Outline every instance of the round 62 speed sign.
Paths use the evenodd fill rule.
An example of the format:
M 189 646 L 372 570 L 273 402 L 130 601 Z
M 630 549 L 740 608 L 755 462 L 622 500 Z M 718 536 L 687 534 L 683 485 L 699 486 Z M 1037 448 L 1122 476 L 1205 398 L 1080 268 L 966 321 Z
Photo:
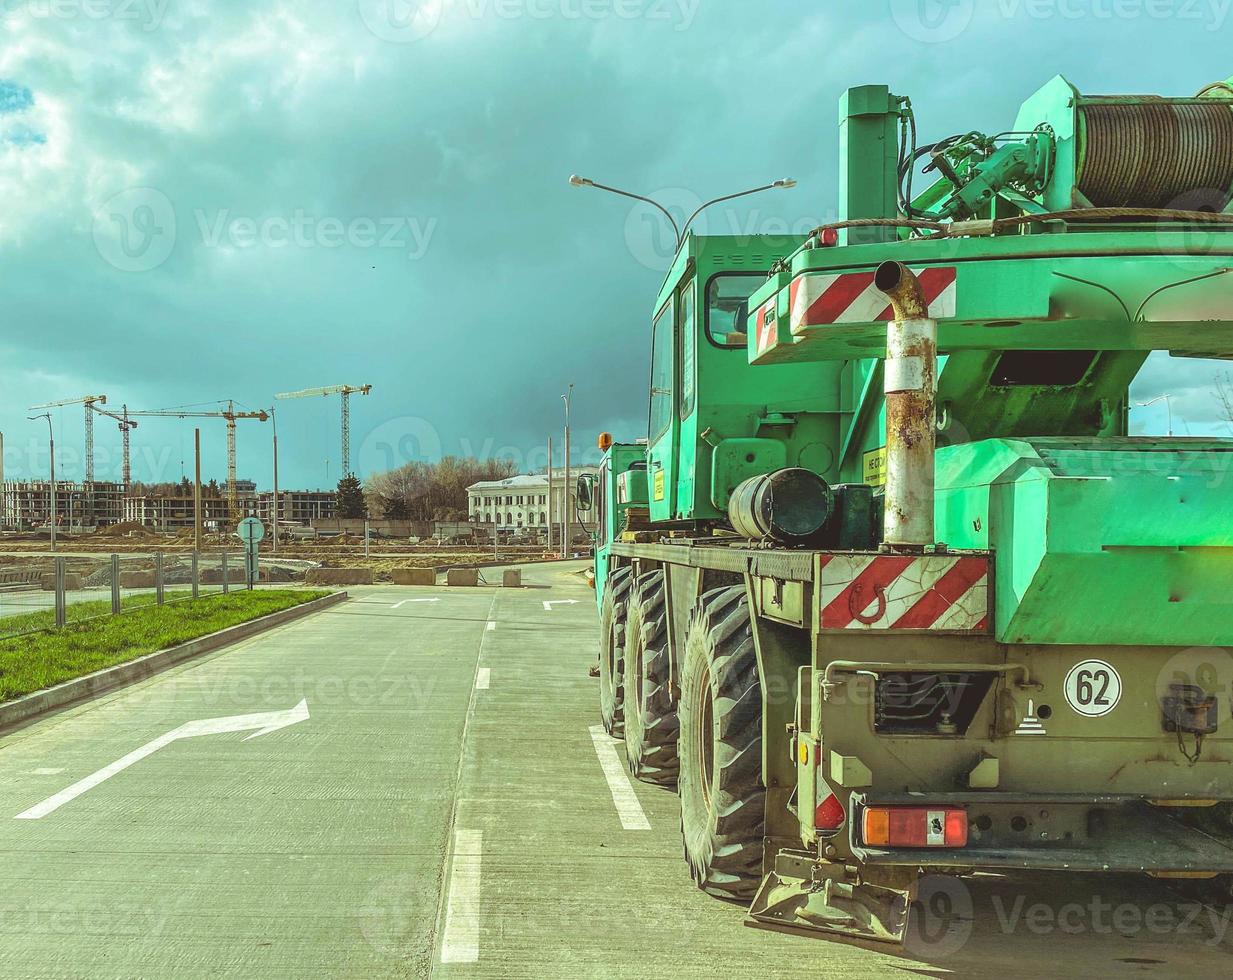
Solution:
M 1092 659 L 1076 664 L 1067 674 L 1064 684 L 1064 691 L 1067 702 L 1080 715 L 1092 718 L 1104 716 L 1113 710 L 1120 701 L 1122 693 L 1122 681 L 1116 669 L 1105 661 Z

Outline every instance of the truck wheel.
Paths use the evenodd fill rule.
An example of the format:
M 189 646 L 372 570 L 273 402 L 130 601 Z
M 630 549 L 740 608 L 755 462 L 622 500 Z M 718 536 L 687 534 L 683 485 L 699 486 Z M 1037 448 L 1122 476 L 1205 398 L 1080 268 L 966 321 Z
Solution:
M 639 577 L 632 590 L 625 645 L 624 720 L 627 765 L 634 777 L 646 782 L 667 786 L 675 786 L 679 767 L 677 755 L 678 727 L 677 709 L 672 699 L 670 684 L 670 661 L 667 635 L 665 581 L 664 571 L 654 571 Z
M 762 875 L 765 795 L 761 772 L 762 702 L 748 602 L 743 586 L 715 590 L 704 595 L 695 607 L 687 629 L 680 695 L 679 783 L 685 856 L 695 882 L 707 893 L 727 899 L 746 900 L 752 898 Z
M 599 668 L 601 721 L 606 732 L 617 739 L 623 736 L 624 649 L 628 603 L 632 578 L 632 568 L 624 567 L 611 572 L 607 580 L 601 612 L 601 626 Z

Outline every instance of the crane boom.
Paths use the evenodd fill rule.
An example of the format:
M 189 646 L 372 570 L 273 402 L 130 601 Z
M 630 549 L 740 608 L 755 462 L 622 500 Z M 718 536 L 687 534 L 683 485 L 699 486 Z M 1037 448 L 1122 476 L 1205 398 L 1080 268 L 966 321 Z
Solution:
M 344 477 L 350 475 L 350 395 L 355 394 L 366 395 L 372 390 L 372 384 L 358 386 L 344 385 L 328 386 L 278 394 L 274 397 L 278 399 L 292 399 L 337 394 L 341 396 L 341 470 Z
M 269 413 L 264 410 L 253 412 L 233 412 L 229 411 L 207 412 L 172 410 L 145 410 L 141 411 L 129 411 L 128 416 L 133 417 L 203 418 L 246 419 L 255 419 L 263 422 L 269 420 Z
M 93 403 L 105 404 L 108 396 L 99 394 L 100 395 L 88 395 L 75 398 L 60 400 L 34 406 L 30 406 L 30 410 L 51 408 L 77 404 L 95 404 Z
M 242 419 L 252 419 L 263 422 L 268 421 L 270 416 L 267 410 L 249 411 L 235 411 L 233 401 L 228 401 L 226 410 L 210 411 L 203 411 L 180 409 L 149 410 L 126 412 L 128 416 L 183 418 L 224 418 L 227 424 L 227 446 L 228 460 L 227 495 L 229 512 L 232 520 L 237 520 L 238 513 L 236 438 L 236 421 Z
M 307 389 L 300 391 L 276 394 L 276 399 L 288 399 L 319 396 L 327 396 L 333 394 L 367 394 L 371 391 L 372 385 L 355 386 L 345 385 L 330 386 Z

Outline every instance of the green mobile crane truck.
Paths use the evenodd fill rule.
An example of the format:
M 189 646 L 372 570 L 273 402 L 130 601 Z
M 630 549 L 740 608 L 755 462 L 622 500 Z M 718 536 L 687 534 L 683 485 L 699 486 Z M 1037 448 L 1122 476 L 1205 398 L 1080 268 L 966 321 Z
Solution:
M 1005 134 L 966 133 L 921 146 L 910 101 L 876 85 L 849 90 L 840 103 L 841 218 L 800 240 L 686 236 L 653 307 L 649 439 L 606 448 L 600 476 L 579 481 L 577 503 L 595 522 L 602 724 L 624 743 L 632 774 L 679 791 L 686 861 L 693 879 L 710 894 L 749 902 L 755 923 L 900 941 L 922 877 L 1020 869 L 1117 872 L 1224 882 L 1233 870 L 1233 714 L 1233 537 L 1233 439 L 1129 437 L 1128 388 L 1152 350 L 1183 358 L 1233 358 L 1233 83 L 1216 83 L 1192 98 L 1084 95 L 1059 76 L 1031 98 Z

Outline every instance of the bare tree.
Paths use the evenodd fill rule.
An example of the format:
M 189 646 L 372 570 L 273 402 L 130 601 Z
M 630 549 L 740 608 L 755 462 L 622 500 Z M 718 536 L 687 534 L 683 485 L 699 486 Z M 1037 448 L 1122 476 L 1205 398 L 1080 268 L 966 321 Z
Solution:
M 1226 371 L 1216 374 L 1214 381 L 1215 395 L 1221 407 L 1222 419 L 1233 428 L 1233 374 Z
M 381 512 L 384 516 L 418 520 L 465 520 L 468 516 L 467 488 L 478 482 L 504 479 L 516 474 L 517 468 L 511 460 L 481 460 L 453 457 L 446 457 L 436 463 L 410 462 L 393 470 L 370 477 L 367 488 L 370 509 Z

